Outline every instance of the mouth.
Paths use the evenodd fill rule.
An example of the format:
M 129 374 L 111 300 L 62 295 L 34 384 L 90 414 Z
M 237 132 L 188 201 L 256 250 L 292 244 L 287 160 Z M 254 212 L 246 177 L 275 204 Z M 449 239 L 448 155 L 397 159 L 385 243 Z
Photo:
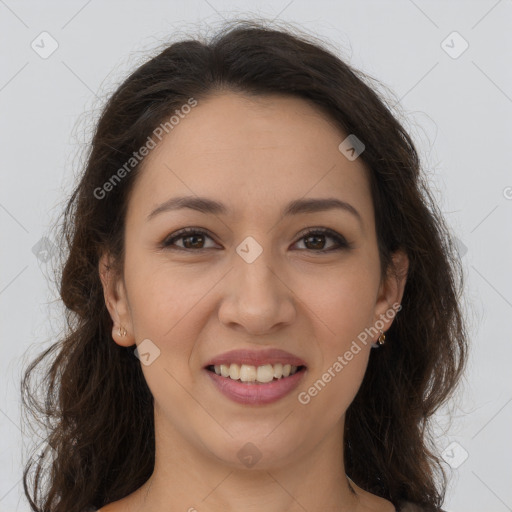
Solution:
M 235 350 L 219 355 L 208 361 L 203 368 L 211 383 L 222 395 L 235 403 L 254 406 L 269 404 L 280 400 L 290 395 L 307 373 L 307 367 L 304 361 L 291 353 L 278 349 L 269 348 L 257 350 Z
M 287 379 L 300 372 L 307 370 L 305 365 L 296 365 L 277 363 L 260 365 L 258 366 L 246 364 L 230 363 L 232 364 L 208 365 L 206 370 L 226 379 L 249 385 L 267 384 L 273 382 Z

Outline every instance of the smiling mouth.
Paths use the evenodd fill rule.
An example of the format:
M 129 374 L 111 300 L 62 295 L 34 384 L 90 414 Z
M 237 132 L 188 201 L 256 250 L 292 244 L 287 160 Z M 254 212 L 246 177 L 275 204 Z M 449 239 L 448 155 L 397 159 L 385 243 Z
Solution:
M 288 378 L 297 373 L 305 370 L 306 366 L 295 366 L 288 364 L 275 363 L 258 366 L 233 363 L 229 365 L 224 364 L 220 365 L 211 365 L 206 367 L 206 369 L 220 376 L 231 380 L 249 384 L 263 384 Z

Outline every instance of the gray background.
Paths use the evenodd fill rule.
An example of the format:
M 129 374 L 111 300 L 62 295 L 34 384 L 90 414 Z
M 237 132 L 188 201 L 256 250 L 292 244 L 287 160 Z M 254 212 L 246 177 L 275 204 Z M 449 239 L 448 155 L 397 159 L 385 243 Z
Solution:
M 452 405 L 453 422 L 449 425 L 447 409 L 438 414 L 438 442 L 445 455 L 452 478 L 445 508 L 450 511 L 512 511 L 511 460 L 512 381 L 510 377 L 512 296 L 511 249 L 512 202 L 511 143 L 512 107 L 512 0 L 436 1 L 417 0 L 373 1 L 286 0 L 261 2 L 211 0 L 165 1 L 30 1 L 0 0 L 0 124 L 1 158 L 0 216 L 1 234 L 0 271 L 1 346 L 0 369 L 0 512 L 30 510 L 22 492 L 21 471 L 27 456 L 21 452 L 38 441 L 24 424 L 20 412 L 19 384 L 22 367 L 52 341 L 52 336 L 62 325 L 62 313 L 50 280 L 54 258 L 51 225 L 59 216 L 61 205 L 80 166 L 80 151 L 87 145 L 97 110 L 122 77 L 143 61 L 146 53 L 169 39 L 208 30 L 213 32 L 225 18 L 256 15 L 295 23 L 340 47 L 342 54 L 354 65 L 386 84 L 405 117 L 404 121 L 415 140 L 442 209 L 457 237 L 467 277 L 465 307 L 470 317 L 471 358 L 464 388 Z M 42 59 L 51 48 L 52 39 L 59 45 L 54 53 Z M 39 36 L 44 30 L 52 36 Z

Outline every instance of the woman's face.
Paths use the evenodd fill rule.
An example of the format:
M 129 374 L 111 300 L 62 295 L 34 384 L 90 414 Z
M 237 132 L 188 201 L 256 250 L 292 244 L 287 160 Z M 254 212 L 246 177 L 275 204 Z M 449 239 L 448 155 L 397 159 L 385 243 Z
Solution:
M 305 100 L 273 96 L 251 98 L 227 92 L 199 102 L 147 157 L 133 190 L 126 216 L 124 276 L 114 287 L 105 286 L 108 306 L 116 326 L 113 335 L 119 345 L 139 345 L 142 369 L 154 399 L 157 436 L 177 438 L 206 457 L 234 466 L 268 468 L 293 462 L 333 440 L 340 445 L 344 415 L 362 382 L 371 348 L 378 336 L 374 329 L 364 344 L 362 334 L 379 320 L 389 329 L 393 303 L 400 302 L 404 283 L 391 279 L 382 281 L 368 173 L 361 159 L 350 160 L 337 148 L 346 136 Z M 339 200 L 339 207 L 320 207 L 312 200 Z M 129 331 L 122 339 L 116 334 L 119 323 Z M 181 208 L 168 202 L 186 195 Z M 299 369 L 293 376 L 278 378 L 281 372 L 293 371 Z M 183 228 L 190 228 L 194 233 L 174 235 Z M 407 265 L 403 256 L 398 265 Z M 209 202 L 199 205 L 199 197 Z

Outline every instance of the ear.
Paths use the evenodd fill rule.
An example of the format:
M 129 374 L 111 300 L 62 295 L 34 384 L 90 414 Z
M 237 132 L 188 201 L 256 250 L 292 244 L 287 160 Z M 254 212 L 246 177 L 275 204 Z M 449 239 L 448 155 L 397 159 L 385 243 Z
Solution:
M 398 311 L 398 307 L 401 303 L 406 283 L 409 266 L 409 261 L 407 255 L 404 251 L 400 250 L 392 254 L 392 261 L 385 278 L 382 281 L 379 289 L 375 311 L 374 326 L 377 321 L 381 321 L 385 326 L 381 328 L 385 333 L 390 327 Z
M 132 320 L 123 277 L 115 275 L 111 257 L 108 253 L 104 253 L 100 258 L 98 267 L 99 273 L 103 288 L 105 303 L 113 322 L 112 335 L 113 340 L 119 345 L 128 347 L 135 344 Z M 120 328 L 122 333 L 124 328 L 127 332 L 124 336 L 119 333 Z

